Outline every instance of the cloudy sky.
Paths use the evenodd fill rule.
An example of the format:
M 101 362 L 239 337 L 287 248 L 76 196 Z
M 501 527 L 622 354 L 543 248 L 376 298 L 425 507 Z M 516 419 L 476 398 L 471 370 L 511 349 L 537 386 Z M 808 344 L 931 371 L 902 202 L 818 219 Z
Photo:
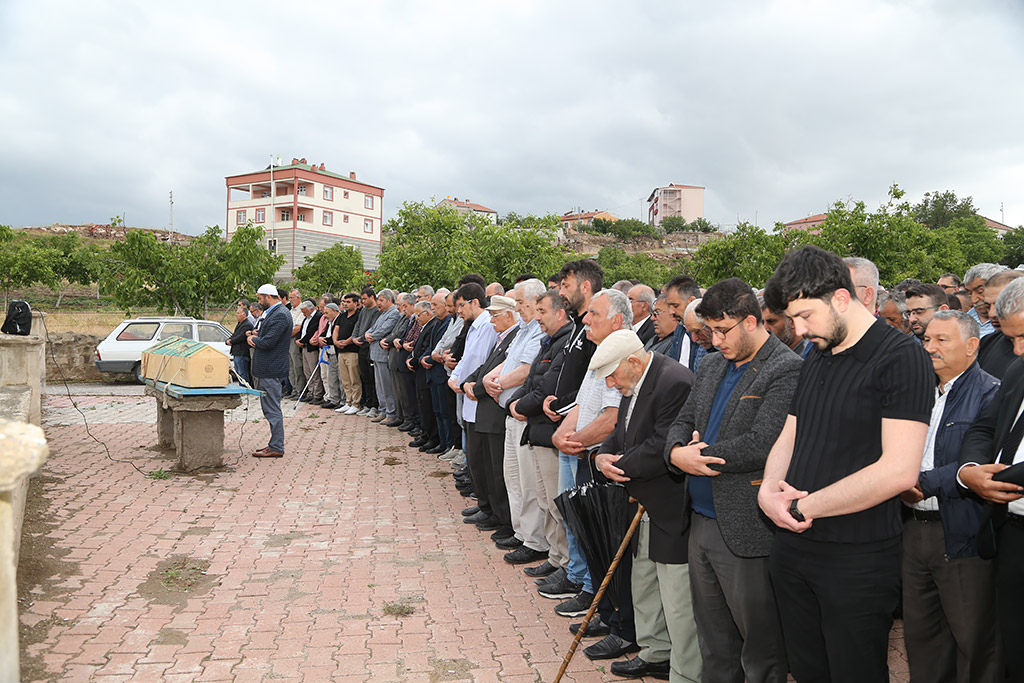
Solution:
M 872 208 L 884 200 L 889 184 L 899 183 L 914 201 L 927 191 L 950 189 L 973 197 L 982 214 L 1015 225 L 1024 223 L 1024 7 L 1018 0 L 942 1 L 571 1 L 173 2 L 6 0 L 0 4 L 0 223 L 17 226 L 106 221 L 123 213 L 129 225 L 167 227 L 169 190 L 174 192 L 174 227 L 190 234 L 224 221 L 225 177 L 266 167 L 271 154 L 303 158 L 383 187 L 386 219 L 404 202 L 457 195 L 505 212 L 560 213 L 578 205 L 636 218 L 652 188 L 672 182 L 706 186 L 705 216 L 715 224 L 749 220 L 765 226 L 822 211 L 837 198 L 864 199 Z

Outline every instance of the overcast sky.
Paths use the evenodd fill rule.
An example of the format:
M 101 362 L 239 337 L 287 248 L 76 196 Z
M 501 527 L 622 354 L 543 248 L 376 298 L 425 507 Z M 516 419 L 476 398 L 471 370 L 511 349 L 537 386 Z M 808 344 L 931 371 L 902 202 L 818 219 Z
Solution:
M 652 188 L 673 182 L 706 186 L 705 216 L 714 223 L 733 224 L 740 218 L 766 226 L 823 211 L 838 198 L 855 198 L 877 207 L 891 183 L 899 183 L 914 201 L 931 189 L 973 196 L 980 213 L 1016 226 L 1024 219 L 1024 2 L 1006 1 L 653 2 L 416 1 L 400 2 L 135 2 L 4 0 L 0 5 L 0 223 L 16 226 L 100 222 L 124 213 L 128 225 L 167 227 L 169 190 L 174 190 L 174 228 L 191 234 L 224 221 L 225 176 L 266 168 L 271 154 L 303 158 L 384 188 L 385 219 L 405 201 L 465 197 L 501 212 L 560 213 L 578 205 L 636 218 Z

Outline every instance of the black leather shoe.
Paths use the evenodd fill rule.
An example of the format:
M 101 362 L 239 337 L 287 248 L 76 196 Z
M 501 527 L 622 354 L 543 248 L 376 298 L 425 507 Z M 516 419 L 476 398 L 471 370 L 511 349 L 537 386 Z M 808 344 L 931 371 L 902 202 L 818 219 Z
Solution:
M 500 529 L 503 525 L 497 518 L 489 517 L 488 519 L 476 523 L 476 528 L 482 531 L 492 531 Z
M 438 441 L 430 440 L 425 443 L 419 447 L 419 451 L 424 453 L 432 449 L 436 448 L 440 445 Z
M 626 654 L 639 652 L 641 648 L 635 643 L 630 642 L 616 635 L 608 635 L 600 641 L 584 649 L 584 653 L 590 660 L 612 659 L 616 659 Z
M 416 427 L 412 423 L 406 422 L 398 426 L 399 431 L 406 432 L 410 432 Z
M 528 576 L 536 578 L 542 577 L 546 577 L 554 573 L 558 568 L 546 560 L 544 563 L 535 567 L 530 567 L 524 568 L 524 573 Z
M 522 547 L 523 542 L 514 536 L 512 536 L 505 538 L 493 539 L 497 548 L 504 550 L 512 550 Z
M 629 678 L 636 678 L 649 677 L 661 680 L 669 680 L 670 676 L 670 661 L 655 663 L 648 662 L 638 657 L 629 660 L 612 662 L 610 668 L 611 673 L 618 676 Z
M 440 445 L 430 449 L 424 452 L 428 454 L 438 455 L 442 454 L 449 449 L 445 447 Z
M 422 429 L 418 428 L 419 427 L 414 427 L 408 431 L 408 434 L 413 437 L 418 438 L 423 435 Z
M 401 425 L 402 421 L 398 417 L 392 418 L 384 421 L 381 424 L 386 427 L 396 427 Z
M 513 565 L 533 563 L 541 559 L 545 559 L 548 555 L 548 551 L 538 551 L 530 548 L 524 545 L 522 545 L 515 550 L 503 556 L 504 561 Z
M 408 443 L 408 447 L 417 448 L 423 446 L 428 441 L 425 439 L 418 438 Z
M 325 402 L 320 405 L 320 409 L 335 409 L 339 407 L 339 404 L 332 402 Z
M 475 493 L 471 489 L 459 489 L 460 494 L 464 497 L 470 498 L 473 500 L 477 500 Z
M 479 506 L 473 505 L 462 510 L 461 513 L 463 517 L 467 517 L 473 515 L 479 511 Z
M 464 517 L 463 523 L 468 524 L 475 524 L 486 520 L 490 518 L 490 516 L 488 513 L 478 510 L 477 512 L 471 515 Z
M 610 634 L 610 627 L 606 624 L 598 617 L 593 619 L 588 625 L 584 637 L 604 637 Z M 572 635 L 576 635 L 583 623 L 575 623 L 570 625 L 569 630 Z
M 466 491 L 473 492 L 473 486 L 471 482 L 457 482 L 455 485 L 456 489 L 460 491 Z

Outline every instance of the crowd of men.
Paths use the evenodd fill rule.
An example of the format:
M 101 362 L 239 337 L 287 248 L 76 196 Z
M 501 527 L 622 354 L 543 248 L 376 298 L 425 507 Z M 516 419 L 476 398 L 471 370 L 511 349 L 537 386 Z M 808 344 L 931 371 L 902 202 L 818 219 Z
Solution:
M 618 571 L 629 577 L 603 598 L 584 636 L 601 638 L 583 650 L 590 659 L 615 659 L 609 670 L 618 676 L 712 683 L 807 681 L 887 681 L 890 626 L 901 605 L 912 682 L 1024 681 L 1024 651 L 1013 647 L 1013 633 L 1024 604 L 1024 466 L 1024 381 L 1024 273 L 993 264 L 974 265 L 962 278 L 948 272 L 934 284 L 909 280 L 883 291 L 873 263 L 806 246 L 787 255 L 760 292 L 735 277 L 702 288 L 689 276 L 678 276 L 659 290 L 630 280 L 606 287 L 600 265 L 589 259 L 570 262 L 546 281 L 524 273 L 509 290 L 469 273 L 451 290 L 425 285 L 407 294 L 385 289 L 306 299 L 265 285 L 258 290 L 262 314 L 254 321 L 240 305 L 234 344 L 254 349 L 243 370 L 258 380 L 273 437 L 255 457 L 282 457 L 281 396 L 409 433 L 409 447 L 452 464 L 455 489 L 470 500 L 461 520 L 490 536 L 507 563 L 521 565 L 564 618 L 585 615 L 601 582 L 554 501 L 561 492 L 590 482 L 621 483 L 646 511 Z

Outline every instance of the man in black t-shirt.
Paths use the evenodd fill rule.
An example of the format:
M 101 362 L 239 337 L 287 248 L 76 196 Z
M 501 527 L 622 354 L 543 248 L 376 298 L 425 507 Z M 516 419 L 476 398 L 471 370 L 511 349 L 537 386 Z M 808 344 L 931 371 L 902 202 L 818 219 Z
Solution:
M 928 356 L 917 343 L 874 317 L 856 298 L 848 267 L 836 255 L 809 245 L 787 255 L 765 288 L 766 304 L 793 317 L 795 331 L 816 345 L 805 361 L 785 426 L 769 454 L 758 498 L 761 509 L 778 528 L 768 557 L 791 670 L 797 681 L 867 682 L 888 681 L 888 637 L 898 600 L 902 525 L 899 494 L 917 483 L 934 394 L 934 377 Z

